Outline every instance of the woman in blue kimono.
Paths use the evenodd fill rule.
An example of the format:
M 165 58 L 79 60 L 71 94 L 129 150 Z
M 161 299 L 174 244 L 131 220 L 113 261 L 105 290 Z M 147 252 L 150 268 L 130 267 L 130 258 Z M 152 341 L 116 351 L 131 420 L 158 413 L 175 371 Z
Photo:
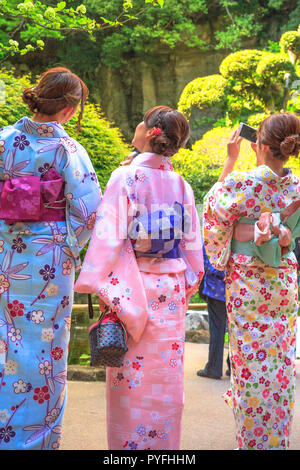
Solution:
M 36 87 L 24 91 L 23 98 L 33 115 L 32 119 L 24 117 L 14 124 L 0 129 L 0 450 L 18 449 L 23 450 L 58 449 L 61 437 L 62 423 L 66 400 L 67 358 L 73 297 L 74 272 L 80 265 L 79 253 L 90 237 L 101 196 L 101 192 L 93 167 L 85 149 L 66 133 L 62 125 L 72 118 L 81 102 L 79 125 L 88 91 L 82 80 L 66 68 L 53 68 L 44 73 Z

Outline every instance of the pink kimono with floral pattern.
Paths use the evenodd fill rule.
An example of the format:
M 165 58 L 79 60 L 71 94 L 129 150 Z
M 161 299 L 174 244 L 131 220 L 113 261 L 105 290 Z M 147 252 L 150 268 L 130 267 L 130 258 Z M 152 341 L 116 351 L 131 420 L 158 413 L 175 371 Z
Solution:
M 77 292 L 98 293 L 101 304 L 106 304 L 114 309 L 127 329 L 129 349 L 122 368 L 107 368 L 107 429 L 109 449 L 179 449 L 183 406 L 183 370 L 185 327 L 185 316 L 189 299 L 196 292 L 203 273 L 202 245 L 199 222 L 192 189 L 179 174 L 174 172 L 169 158 L 150 153 L 144 153 L 136 157 L 130 166 L 121 167 L 114 171 L 108 183 L 99 209 L 93 234 L 80 276 L 75 286 Z

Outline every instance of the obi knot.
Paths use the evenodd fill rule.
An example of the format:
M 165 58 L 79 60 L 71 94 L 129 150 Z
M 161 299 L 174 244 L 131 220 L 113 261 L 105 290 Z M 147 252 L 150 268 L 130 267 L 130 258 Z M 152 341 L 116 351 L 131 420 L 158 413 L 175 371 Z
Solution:
M 30 221 L 34 222 L 39 221 L 65 220 L 65 209 L 64 186 L 62 178 L 54 168 L 50 168 L 42 177 L 38 176 L 22 176 L 3 181 L 0 181 L 0 219 L 4 219 L 6 223 L 10 224 L 23 221 Z

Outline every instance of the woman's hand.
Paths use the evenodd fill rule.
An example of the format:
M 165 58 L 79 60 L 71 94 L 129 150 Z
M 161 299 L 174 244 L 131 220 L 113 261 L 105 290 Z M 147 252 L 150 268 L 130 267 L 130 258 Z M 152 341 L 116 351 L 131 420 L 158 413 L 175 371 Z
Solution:
M 107 306 L 101 298 L 99 296 L 99 307 L 100 313 L 105 313 L 107 309 Z
M 129 154 L 126 159 L 127 160 L 125 160 L 119 164 L 122 166 L 130 165 L 134 157 L 134 155 L 133 154 Z
M 125 161 L 121 162 L 120 165 L 123 166 L 130 165 L 133 159 L 133 157 L 128 156 Z
M 227 153 L 228 157 L 227 158 L 231 160 L 235 163 L 239 155 L 241 142 L 243 137 L 239 137 L 238 129 L 233 132 L 233 133 L 227 145 Z
M 227 158 L 224 164 L 223 170 L 220 176 L 218 181 L 219 181 L 223 182 L 227 175 L 233 171 L 236 161 L 238 158 L 240 150 L 240 147 L 242 139 L 243 138 L 239 137 L 238 129 L 233 132 L 233 133 L 227 145 Z
M 130 165 L 132 161 L 139 153 L 140 152 L 136 149 L 128 155 L 125 161 L 121 162 L 120 164 L 121 166 Z

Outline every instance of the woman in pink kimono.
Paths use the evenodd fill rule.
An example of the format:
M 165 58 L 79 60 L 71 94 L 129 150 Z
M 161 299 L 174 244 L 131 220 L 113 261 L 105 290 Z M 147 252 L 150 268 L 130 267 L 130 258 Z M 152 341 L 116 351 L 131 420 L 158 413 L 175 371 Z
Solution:
M 290 155 L 298 155 L 300 148 L 300 120 L 292 114 L 273 114 L 262 123 L 257 133 L 257 143 L 253 145 L 259 166 L 251 172 L 232 172 L 239 153 L 240 139 L 236 132 L 228 146 L 228 157 L 220 179 L 207 194 L 204 207 L 204 233 L 205 247 L 211 262 L 219 270 L 226 268 L 226 294 L 229 329 L 231 372 L 231 387 L 225 396 L 226 400 L 233 408 L 237 431 L 237 441 L 240 449 L 249 450 L 287 449 L 293 416 L 295 384 L 295 338 L 298 303 L 296 259 L 293 253 L 295 236 L 299 236 L 299 204 L 300 180 L 284 167 Z
M 179 449 L 183 406 L 183 371 L 185 328 L 185 316 L 189 299 L 196 292 L 203 273 L 202 245 L 198 218 L 192 189 L 181 176 L 173 171 L 170 159 L 186 142 L 189 136 L 188 123 L 182 114 L 167 107 L 159 106 L 148 111 L 136 130 L 132 145 L 142 152 L 127 166 L 122 166 L 112 173 L 99 208 L 93 234 L 80 276 L 75 286 L 77 292 L 98 293 L 101 304 L 111 306 L 125 326 L 128 334 L 128 350 L 122 368 L 107 368 L 107 432 L 109 449 Z

